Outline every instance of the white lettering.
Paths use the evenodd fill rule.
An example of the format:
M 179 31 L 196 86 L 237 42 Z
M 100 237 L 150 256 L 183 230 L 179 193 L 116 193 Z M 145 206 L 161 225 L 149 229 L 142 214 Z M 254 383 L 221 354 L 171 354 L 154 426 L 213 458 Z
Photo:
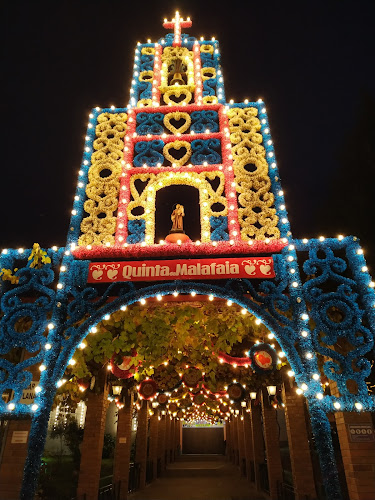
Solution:
M 230 267 L 230 274 L 239 274 L 239 265 L 237 264 L 231 264 Z
M 126 279 L 130 279 L 132 275 L 132 266 L 128 265 L 125 265 L 123 269 L 123 277 Z

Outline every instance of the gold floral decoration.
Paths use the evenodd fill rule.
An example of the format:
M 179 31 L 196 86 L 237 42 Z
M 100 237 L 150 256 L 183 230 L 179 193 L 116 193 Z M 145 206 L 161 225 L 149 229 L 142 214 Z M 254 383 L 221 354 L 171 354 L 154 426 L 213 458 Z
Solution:
M 145 81 L 147 82 L 152 81 L 152 80 L 154 73 L 152 70 L 148 70 L 146 71 L 142 71 L 139 76 L 139 81 Z
M 201 221 L 201 242 L 210 242 L 210 216 L 218 216 L 227 215 L 227 202 L 224 194 L 225 178 L 223 172 L 216 171 L 199 173 L 191 172 L 168 172 L 157 174 L 148 173 L 132 175 L 130 181 L 130 188 L 132 199 L 128 205 L 127 210 L 128 220 L 140 219 L 144 219 L 146 224 L 145 242 L 149 244 L 154 243 L 155 235 L 155 209 L 156 193 L 163 188 L 172 185 L 188 185 L 199 189 Z M 220 181 L 215 190 L 209 181 L 214 181 L 217 177 Z M 140 180 L 143 184 L 143 188 L 140 192 L 137 188 L 136 180 Z M 223 209 L 215 210 L 211 207 L 215 204 L 220 204 Z M 142 215 L 133 215 L 132 211 L 142 212 Z
M 192 153 L 191 144 L 185 141 L 175 141 L 166 144 L 163 148 L 163 155 L 170 163 L 178 166 L 182 166 L 186 164 L 190 158 Z M 186 149 L 186 153 L 180 158 L 174 156 L 169 152 L 172 150 L 178 151 L 182 149 Z
M 154 106 L 153 105 L 152 99 L 140 99 L 139 101 L 138 99 L 137 106 L 138 108 L 150 106 Z
M 201 69 L 202 81 L 203 79 L 203 81 L 217 77 L 216 76 L 216 69 L 213 67 L 205 67 Z
M 96 138 L 93 144 L 94 149 L 88 174 L 88 184 L 86 190 L 87 199 L 84 204 L 84 209 L 89 215 L 82 220 L 81 227 L 81 235 L 78 242 L 79 245 L 115 244 L 116 217 L 113 213 L 117 210 L 120 186 L 120 178 L 122 170 L 121 162 L 123 154 L 127 115 L 126 113 L 105 113 L 99 114 L 96 129 Z
M 164 125 L 168 130 L 174 134 L 181 134 L 187 131 L 191 124 L 191 118 L 189 114 L 184 112 L 178 112 L 174 112 L 165 114 L 163 121 Z M 172 119 L 176 122 L 185 121 L 178 127 L 174 126 L 171 122 Z
M 248 108 L 232 108 L 228 112 L 231 145 L 232 143 L 233 166 L 238 195 L 239 208 L 238 213 L 242 240 L 252 239 L 279 238 L 281 233 L 277 227 L 278 219 L 274 205 L 274 196 L 271 190 L 271 181 L 269 175 L 265 149 L 262 145 L 262 136 L 259 132 L 262 125 L 257 117 L 258 111 L 255 107 Z
M 202 44 L 200 48 L 200 51 L 204 53 L 208 53 L 212 54 L 214 53 L 214 49 L 213 45 L 206 44 Z
M 176 105 L 181 105 L 190 103 L 192 99 L 192 95 L 195 89 L 194 78 L 194 71 L 193 52 L 188 50 L 186 47 L 165 47 L 162 55 L 161 84 L 159 89 L 164 98 L 164 102 L 167 104 Z M 179 59 L 187 66 L 187 85 L 169 85 L 168 80 L 168 73 L 170 65 L 177 59 Z M 184 99 L 180 99 L 182 95 Z
M 154 55 L 155 53 L 155 48 L 153 47 L 143 47 L 141 50 L 141 54 L 144 55 Z
M 203 104 L 217 104 L 218 102 L 218 98 L 215 96 L 204 96 L 202 100 Z

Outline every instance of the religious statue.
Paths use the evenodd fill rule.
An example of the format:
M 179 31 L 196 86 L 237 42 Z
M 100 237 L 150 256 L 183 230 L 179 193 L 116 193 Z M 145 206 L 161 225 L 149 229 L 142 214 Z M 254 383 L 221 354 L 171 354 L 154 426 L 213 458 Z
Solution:
M 176 203 L 176 207 L 174 210 L 171 215 L 172 225 L 171 231 L 172 233 L 176 232 L 180 233 L 184 233 L 183 226 L 184 209 L 183 205 L 177 204 Z

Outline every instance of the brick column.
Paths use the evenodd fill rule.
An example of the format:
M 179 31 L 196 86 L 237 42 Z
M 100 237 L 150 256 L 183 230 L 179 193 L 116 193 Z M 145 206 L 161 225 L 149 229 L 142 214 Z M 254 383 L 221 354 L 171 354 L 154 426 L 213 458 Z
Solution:
M 107 398 L 108 392 L 106 387 L 103 392 L 98 395 L 92 392 L 88 392 L 87 397 L 87 408 L 83 439 L 81 447 L 81 457 L 80 468 L 77 491 L 77 498 L 85 496 L 85 500 L 97 500 L 98 495 L 104 437 L 107 407 L 108 409 L 109 402 Z
M 373 428 L 371 414 L 367 412 L 355 413 L 357 412 L 336 412 L 335 416 L 342 457 L 350 500 L 372 500 L 375 496 L 375 441 L 369 442 L 356 442 L 351 440 L 350 425 L 369 425 Z
M 171 420 L 170 415 L 166 415 L 166 428 L 165 447 L 165 463 L 167 466 L 170 462 L 170 458 L 171 440 Z
M 226 447 L 225 452 L 226 458 L 230 460 L 231 454 L 231 437 L 230 422 L 229 420 L 225 420 L 225 429 L 226 443 Z
M 277 422 L 277 415 L 275 409 L 269 404 L 267 395 L 265 389 L 262 392 L 262 411 L 264 431 L 264 435 L 266 451 L 270 497 L 274 500 L 278 500 L 277 483 L 282 481 L 282 468 L 279 441 L 279 428 Z
M 160 419 L 159 424 L 158 445 L 158 458 L 160 461 L 161 466 L 160 467 L 160 471 L 162 474 L 165 470 L 165 452 L 166 430 L 166 416 L 164 415 L 159 417 Z
M 287 383 L 283 385 L 282 397 L 285 407 L 285 417 L 293 479 L 293 483 L 295 491 L 295 500 L 301 500 L 306 496 L 313 498 L 317 497 L 316 492 L 313 469 L 310 450 L 305 413 L 305 406 L 304 398 L 296 394 Z
M 237 417 L 237 428 L 238 438 L 239 460 L 239 466 L 241 475 L 246 475 L 245 449 L 244 438 L 244 424 L 243 426 L 244 419 L 243 415 Z
M 158 443 L 159 423 L 158 414 L 156 410 L 152 416 L 151 415 L 150 422 L 150 436 L 149 457 L 152 461 L 153 467 L 153 480 L 157 479 L 157 471 L 158 449 Z
M 233 415 L 231 429 L 232 427 L 232 433 L 233 451 L 234 449 L 233 458 L 233 463 L 236 465 L 240 464 L 239 463 L 239 455 L 238 434 L 238 417 L 234 416 Z
M 19 498 L 23 475 L 24 466 L 27 454 L 29 434 L 30 432 L 31 422 L 29 418 L 24 420 L 10 420 L 8 424 L 5 445 L 1 463 L 0 466 L 0 500 L 15 500 Z M 16 435 L 12 434 L 15 432 L 20 432 L 27 433 L 26 442 L 24 443 L 15 441 Z M 14 442 L 12 444 L 12 438 Z
M 142 489 L 145 487 L 146 483 L 147 452 L 148 421 L 148 401 L 143 400 L 141 404 L 141 408 L 138 412 L 138 422 L 136 438 L 136 453 L 135 460 L 140 466 L 140 471 L 139 488 Z
M 249 481 L 254 481 L 254 458 L 253 441 L 250 414 L 245 410 L 244 415 L 243 427 L 244 435 L 243 433 L 244 439 L 245 454 L 246 468 L 246 476 Z
M 176 456 L 175 437 L 175 428 L 176 420 L 173 416 L 171 422 L 170 435 L 170 439 L 171 459 L 172 464 L 175 460 Z
M 255 476 L 255 482 L 257 490 L 261 490 L 260 469 L 260 465 L 264 463 L 264 448 L 262 427 L 261 414 L 261 409 L 259 405 L 256 405 L 254 401 L 251 401 L 251 411 L 250 416 L 252 433 L 253 451 L 254 472 Z
M 120 482 L 120 495 L 118 500 L 127 500 L 129 473 L 129 469 L 131 445 L 131 430 L 133 407 L 133 392 L 130 395 L 125 397 L 125 406 L 118 411 L 118 417 L 116 443 L 114 458 L 113 475 L 113 482 L 116 486 Z
M 180 420 L 176 420 L 175 432 L 175 436 L 176 442 L 175 440 L 176 452 L 177 456 L 179 456 L 182 452 L 182 441 L 181 437 L 182 425 L 182 421 Z

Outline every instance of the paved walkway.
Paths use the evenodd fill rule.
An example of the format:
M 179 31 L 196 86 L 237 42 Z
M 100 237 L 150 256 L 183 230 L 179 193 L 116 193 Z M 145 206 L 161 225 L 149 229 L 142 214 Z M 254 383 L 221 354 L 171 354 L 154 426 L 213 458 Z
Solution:
M 130 494 L 128 500 L 265 500 L 270 498 L 256 491 L 252 485 L 245 478 L 240 476 L 238 468 L 226 461 L 224 456 L 218 455 L 182 455 L 177 461 L 169 465 L 162 477 L 154 481 L 143 490 Z

